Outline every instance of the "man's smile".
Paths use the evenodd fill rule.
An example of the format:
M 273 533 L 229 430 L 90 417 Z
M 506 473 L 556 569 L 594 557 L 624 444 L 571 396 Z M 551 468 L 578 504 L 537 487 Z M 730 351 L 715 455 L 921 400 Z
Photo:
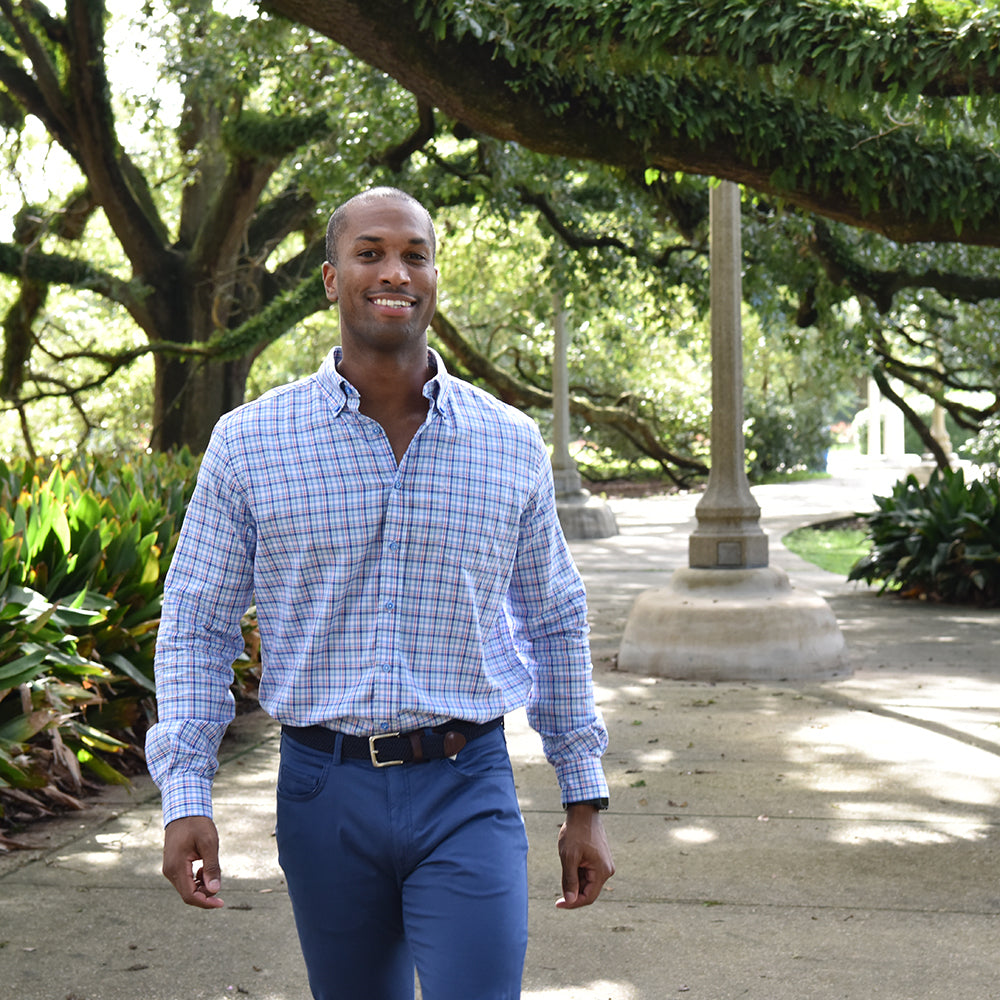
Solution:
M 369 299 L 374 305 L 385 308 L 402 311 L 414 308 L 414 301 L 393 298 L 381 297 L 373 297 Z

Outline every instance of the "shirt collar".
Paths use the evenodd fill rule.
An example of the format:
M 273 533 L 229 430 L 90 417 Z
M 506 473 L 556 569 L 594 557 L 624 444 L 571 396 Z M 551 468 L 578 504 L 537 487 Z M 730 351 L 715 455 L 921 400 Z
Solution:
M 339 415 L 345 408 L 357 411 L 360 401 L 360 395 L 351 383 L 341 375 L 337 367 L 343 356 L 342 346 L 337 345 L 329 352 L 317 373 L 317 378 L 331 396 L 335 410 L 335 415 Z M 431 410 L 439 412 L 443 416 L 448 416 L 451 410 L 451 385 L 453 378 L 447 370 L 443 360 L 437 351 L 428 347 L 428 364 L 435 369 L 435 373 L 424 385 L 423 394 L 430 402 Z

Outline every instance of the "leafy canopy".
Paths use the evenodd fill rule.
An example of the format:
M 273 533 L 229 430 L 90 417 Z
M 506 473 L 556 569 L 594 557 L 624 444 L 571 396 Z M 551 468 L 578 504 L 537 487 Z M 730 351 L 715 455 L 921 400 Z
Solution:
M 394 4 L 393 24 L 385 25 L 386 5 L 377 0 L 267 0 L 266 6 L 328 33 L 420 95 L 476 129 L 540 150 L 636 168 L 645 166 L 725 177 L 825 216 L 876 230 L 901 241 L 955 240 L 994 245 L 1000 240 L 1000 164 L 993 152 L 1000 43 L 1000 17 L 995 3 L 917 1 L 904 4 L 785 0 L 536 0 L 506 3 L 495 0 L 419 0 Z

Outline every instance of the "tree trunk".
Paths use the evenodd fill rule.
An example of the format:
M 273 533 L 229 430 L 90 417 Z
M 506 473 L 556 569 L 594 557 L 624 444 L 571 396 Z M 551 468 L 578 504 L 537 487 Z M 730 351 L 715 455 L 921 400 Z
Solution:
M 157 354 L 155 365 L 153 428 L 149 445 L 156 451 L 165 451 L 186 446 L 195 453 L 204 452 L 215 424 L 222 415 L 243 402 L 247 377 L 254 355 L 226 361 L 215 361 L 196 354 L 185 356 Z M 168 263 L 157 273 L 172 276 L 156 282 L 158 286 L 150 297 L 146 334 L 152 342 L 171 342 L 187 345 L 203 344 L 219 331 L 218 317 L 230 315 L 233 294 L 219 291 L 219 282 L 211 276 L 193 274 L 174 258 L 172 269 Z
M 187 446 L 192 452 L 199 453 L 205 450 L 215 424 L 221 416 L 244 401 L 245 387 L 252 357 L 225 362 L 207 362 L 199 358 L 183 359 L 157 357 L 155 367 L 153 429 L 149 444 L 156 451 L 165 451 Z

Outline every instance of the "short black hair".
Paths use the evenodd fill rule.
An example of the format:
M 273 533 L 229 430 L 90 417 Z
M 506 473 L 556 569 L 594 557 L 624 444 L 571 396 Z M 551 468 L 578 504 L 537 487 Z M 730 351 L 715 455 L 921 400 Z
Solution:
M 337 262 L 337 244 L 345 228 L 350 207 L 358 202 L 376 199 L 400 199 L 418 207 L 426 217 L 430 233 L 430 243 L 432 259 L 436 251 L 436 235 L 430 214 L 420 201 L 402 190 L 389 186 L 381 186 L 366 190 L 352 197 L 335 209 L 331 215 L 327 226 L 325 244 L 326 260 L 336 268 Z

